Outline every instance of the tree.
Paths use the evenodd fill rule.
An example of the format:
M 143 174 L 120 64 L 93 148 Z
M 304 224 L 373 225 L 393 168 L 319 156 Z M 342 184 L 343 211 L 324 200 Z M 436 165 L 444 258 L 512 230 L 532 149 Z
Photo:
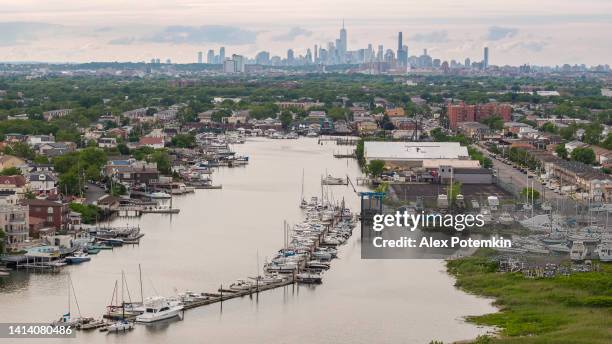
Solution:
M 555 149 L 555 151 L 559 157 L 563 159 L 567 159 L 568 157 L 568 152 L 565 146 L 565 144 L 558 144 Z
M 606 138 L 602 143 L 601 145 L 605 148 L 608 149 L 612 149 L 612 133 L 609 133 Z
M 31 147 L 25 143 L 19 142 L 13 144 L 7 145 L 4 149 L 5 154 L 13 155 L 19 157 L 31 160 L 35 158 L 36 154 L 35 153 Z
M 552 123 L 550 122 L 548 122 L 544 124 L 541 129 L 545 132 L 553 133 L 557 133 L 557 127 Z
M 526 197 L 528 199 L 535 199 L 533 200 L 539 199 L 540 195 L 540 193 L 536 190 L 532 188 L 526 188 L 523 188 L 521 192 L 521 195 Z
M 161 149 L 153 152 L 150 156 L 150 162 L 155 162 L 157 165 L 158 170 L 163 174 L 168 176 L 171 172 L 171 165 L 169 157 L 165 149 Z
M 94 205 L 87 205 L 73 202 L 69 204 L 69 208 L 73 211 L 80 213 L 81 215 L 82 222 L 86 224 L 92 224 L 96 223 L 97 219 L 101 216 L 102 212 L 100 208 Z
M 128 155 L 130 154 L 130 150 L 128 146 L 124 143 L 119 143 L 117 146 L 117 150 L 123 155 Z
M 578 161 L 587 164 L 594 164 L 596 160 L 596 157 L 594 151 L 590 148 L 583 148 L 579 147 L 572 150 L 571 155 L 572 160 Z
M 575 125 L 572 124 L 567 127 L 559 129 L 559 133 L 562 138 L 566 140 L 571 140 L 574 136 L 576 129 Z
M 328 112 L 328 116 L 334 121 L 342 120 L 346 120 L 346 113 L 345 109 L 338 107 L 331 107 Z
M 495 130 L 502 130 L 503 128 L 504 122 L 503 118 L 502 118 L 498 116 L 492 116 L 494 117 L 490 117 L 483 120 L 483 123 L 487 125 L 490 129 Z
M 585 129 L 585 130 L 583 138 L 583 142 L 590 144 L 596 145 L 600 143 L 601 139 L 601 134 L 603 130 L 603 128 L 600 124 L 596 123 L 592 123 L 594 124 L 588 125 Z
M 191 148 L 195 147 L 196 143 L 196 140 L 194 135 L 188 134 L 178 134 L 172 138 L 172 144 L 177 147 L 182 148 Z
M 281 122 L 284 129 L 288 129 L 291 124 L 293 120 L 293 115 L 288 111 L 282 111 L 279 119 L 280 119 Z
M 6 168 L 1 171 L 0 170 L 0 175 L 5 176 L 21 175 L 22 174 L 21 170 L 15 167 L 10 167 Z
M 381 160 L 372 160 L 368 165 L 368 172 L 373 175 L 371 176 L 378 177 L 381 175 L 384 170 L 385 164 L 385 162 Z
M 461 194 L 461 191 L 462 183 L 457 181 L 454 181 L 452 185 L 449 188 L 449 199 L 453 201 L 455 201 L 457 197 L 457 195 Z

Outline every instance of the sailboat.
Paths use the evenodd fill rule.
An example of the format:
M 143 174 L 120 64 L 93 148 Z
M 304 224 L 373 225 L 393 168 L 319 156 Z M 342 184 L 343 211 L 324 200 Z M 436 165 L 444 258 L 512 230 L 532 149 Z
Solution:
M 301 197 L 300 209 L 304 209 L 308 206 L 308 202 L 305 200 L 304 195 L 304 170 L 303 168 L 302 179 Z
M 52 323 L 53 326 L 67 326 L 75 328 L 83 324 L 93 320 L 93 318 L 83 318 L 81 314 L 79 306 L 71 279 L 70 275 L 68 275 L 68 309 L 67 313 L 63 314 L 60 318 Z M 75 302 L 79 316 L 73 316 L 71 313 L 71 289 L 74 295 Z
M 133 323 L 126 320 L 125 313 L 125 303 L 123 289 L 124 291 L 125 279 L 122 271 L 122 284 L 121 291 L 122 301 L 121 305 L 122 313 L 121 319 L 109 325 L 106 329 L 109 333 L 125 332 L 133 329 Z M 117 280 L 115 283 L 115 288 L 113 294 L 113 298 L 116 298 L 117 294 Z M 111 309 L 112 305 L 109 308 L 109 314 Z

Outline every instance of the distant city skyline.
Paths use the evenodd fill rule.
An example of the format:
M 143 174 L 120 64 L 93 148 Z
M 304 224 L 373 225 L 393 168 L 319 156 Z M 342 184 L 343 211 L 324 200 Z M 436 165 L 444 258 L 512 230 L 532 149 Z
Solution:
M 349 36 L 337 47 L 347 50 L 371 46 L 378 55 L 378 45 L 398 51 L 398 32 L 403 32 L 403 44 L 409 46 L 409 55 L 427 49 L 430 54 L 444 61 L 469 59 L 481 62 L 484 47 L 489 46 L 491 53 L 489 65 L 511 65 L 612 64 L 612 45 L 604 43 L 612 41 L 612 1 L 601 0 L 567 1 L 542 0 L 538 2 L 519 0 L 503 4 L 482 0 L 435 0 L 425 3 L 414 0 L 382 0 L 375 3 L 361 0 L 309 1 L 256 0 L 244 2 L 181 0 L 121 1 L 115 0 L 93 1 L 60 0 L 49 2 L 30 0 L 14 1 L 0 0 L 3 11 L 0 27 L 0 60 L 7 61 L 75 62 L 102 61 L 148 61 L 153 58 L 181 63 L 198 62 L 197 53 L 202 50 L 205 62 L 207 50 L 225 47 L 228 55 L 237 54 L 253 57 L 262 50 L 284 58 L 290 48 L 296 56 L 310 54 L 315 57 L 314 44 L 325 47 L 330 42 L 342 41 L 338 31 L 343 21 Z

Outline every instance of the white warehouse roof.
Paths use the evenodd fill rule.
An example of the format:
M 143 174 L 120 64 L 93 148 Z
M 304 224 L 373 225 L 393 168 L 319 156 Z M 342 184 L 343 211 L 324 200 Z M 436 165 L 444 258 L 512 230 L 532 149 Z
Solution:
M 465 159 L 470 158 L 466 147 L 462 146 L 457 142 L 365 142 L 364 149 L 364 156 L 367 161 L 375 160 L 400 161 L 420 161 L 430 159 Z

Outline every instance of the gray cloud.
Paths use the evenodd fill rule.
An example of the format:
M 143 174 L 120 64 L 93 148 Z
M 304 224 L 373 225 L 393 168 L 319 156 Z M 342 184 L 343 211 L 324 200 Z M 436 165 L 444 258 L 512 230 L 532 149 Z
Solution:
M 296 38 L 300 36 L 308 37 L 312 35 L 312 31 L 299 27 L 292 27 L 287 33 L 279 35 L 273 37 L 274 40 L 281 41 L 292 41 Z
M 121 38 L 117 38 L 110 41 L 108 43 L 112 45 L 129 45 L 134 43 L 138 40 L 134 37 L 119 37 Z
M 434 43 L 445 43 L 449 41 L 448 34 L 447 30 L 441 30 L 439 31 L 435 31 L 427 33 L 420 33 L 416 34 L 409 39 L 413 41 L 419 42 Z
M 520 43 L 520 47 L 527 50 L 534 52 L 539 52 L 543 50 L 548 44 L 548 42 L 542 41 L 526 41 Z
M 0 46 L 7 46 L 25 44 L 30 42 L 39 40 L 47 36 L 57 34 L 66 30 L 64 27 L 60 25 L 42 23 L 24 22 L 2 22 L 0 25 Z
M 514 37 L 518 32 L 517 28 L 502 27 L 496 26 L 492 26 L 488 28 L 488 32 L 486 38 L 487 39 L 492 41 L 501 40 L 501 39 Z
M 150 36 L 143 37 L 141 40 L 146 42 L 184 44 L 202 44 L 211 43 L 234 44 L 238 45 L 255 43 L 257 36 L 257 32 L 230 26 L 210 25 L 206 26 L 168 26 L 165 29 Z

